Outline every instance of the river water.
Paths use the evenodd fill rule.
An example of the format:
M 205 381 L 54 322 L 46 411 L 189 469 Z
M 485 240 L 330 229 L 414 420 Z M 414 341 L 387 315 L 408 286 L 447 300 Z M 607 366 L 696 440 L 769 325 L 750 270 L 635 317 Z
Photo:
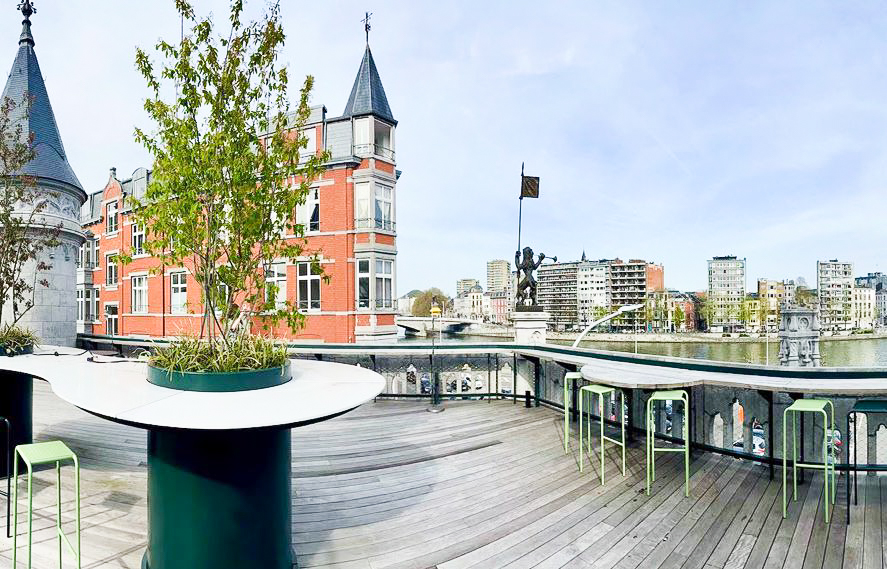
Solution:
M 680 343 L 638 342 L 637 349 L 638 353 L 690 358 L 745 363 L 765 364 L 768 360 L 768 348 L 770 365 L 778 365 L 778 343 L 772 339 L 767 347 L 764 342 L 744 342 Z M 823 366 L 840 367 L 887 367 L 887 338 L 868 338 L 836 341 L 821 341 L 820 346 Z M 636 345 L 632 342 L 614 342 L 582 341 L 581 347 L 605 350 L 634 352 Z M 503 339 L 475 336 L 450 336 L 444 335 L 442 341 L 447 344 L 460 343 L 480 343 L 499 342 Z M 429 342 L 429 338 L 407 338 L 398 341 L 414 342 L 412 341 Z M 552 343 L 571 345 L 571 341 L 556 341 Z

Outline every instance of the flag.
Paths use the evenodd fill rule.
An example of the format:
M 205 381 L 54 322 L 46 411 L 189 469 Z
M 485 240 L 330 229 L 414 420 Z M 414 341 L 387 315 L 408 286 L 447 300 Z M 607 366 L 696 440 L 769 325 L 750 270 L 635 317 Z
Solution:
M 535 198 L 539 198 L 539 177 L 529 176 L 522 176 L 521 191 L 520 197 Z

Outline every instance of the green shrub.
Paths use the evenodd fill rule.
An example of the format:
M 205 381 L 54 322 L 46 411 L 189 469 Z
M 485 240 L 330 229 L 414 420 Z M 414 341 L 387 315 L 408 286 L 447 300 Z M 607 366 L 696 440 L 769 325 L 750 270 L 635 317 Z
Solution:
M 170 371 L 193 372 L 230 372 L 271 368 L 283 366 L 288 359 L 286 345 L 262 337 L 246 335 L 232 340 L 226 345 L 221 342 L 210 342 L 194 338 L 185 338 L 155 349 L 148 359 L 150 365 Z
M 10 354 L 15 354 L 27 349 L 32 348 L 38 344 L 38 339 L 36 335 L 29 330 L 13 325 L 8 324 L 0 328 L 0 345 Z

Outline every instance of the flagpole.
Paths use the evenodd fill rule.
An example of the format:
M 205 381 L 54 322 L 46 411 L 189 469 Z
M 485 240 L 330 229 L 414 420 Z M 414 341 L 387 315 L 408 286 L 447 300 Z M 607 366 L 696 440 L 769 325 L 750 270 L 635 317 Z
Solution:
M 517 251 L 520 252 L 521 231 L 522 213 L 522 207 L 523 191 L 519 198 L 519 219 L 518 236 Z M 521 177 L 521 181 L 523 182 L 524 170 L 524 164 L 522 161 Z

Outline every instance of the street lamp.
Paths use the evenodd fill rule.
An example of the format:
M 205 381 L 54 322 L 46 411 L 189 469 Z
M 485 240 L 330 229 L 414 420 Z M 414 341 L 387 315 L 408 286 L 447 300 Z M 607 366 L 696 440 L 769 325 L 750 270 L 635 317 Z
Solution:
M 443 412 L 444 408 L 441 404 L 440 397 L 440 390 L 439 379 L 435 373 L 434 363 L 435 341 L 435 319 L 441 315 L 441 309 L 436 303 L 432 303 L 430 311 L 432 320 L 432 327 L 431 334 L 432 338 L 431 359 L 432 398 L 432 405 L 426 410 L 433 413 Z
M 572 347 L 578 347 L 579 343 L 587 333 L 595 327 L 625 313 L 634 311 L 644 307 L 644 304 L 636 304 L 632 305 L 626 305 L 622 306 L 613 313 L 593 322 L 586 327 L 573 343 Z

